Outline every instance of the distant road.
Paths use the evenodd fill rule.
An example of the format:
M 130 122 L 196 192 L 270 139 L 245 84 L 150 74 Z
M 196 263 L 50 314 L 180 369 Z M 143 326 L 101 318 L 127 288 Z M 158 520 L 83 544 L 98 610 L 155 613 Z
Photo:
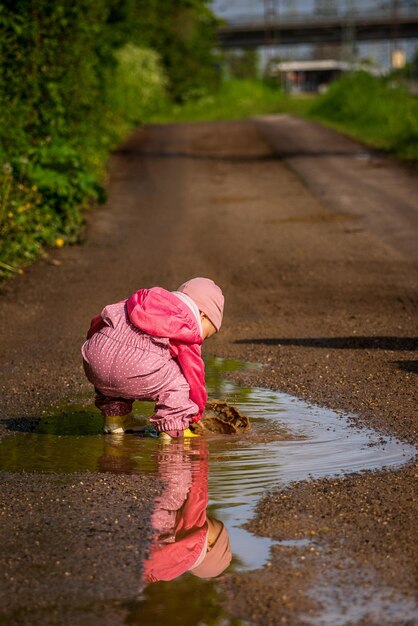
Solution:
M 418 259 L 418 172 L 411 166 L 403 166 L 394 160 L 386 158 L 361 144 L 318 124 L 288 115 L 257 117 L 255 124 L 270 145 L 297 174 L 322 203 L 336 211 L 355 214 L 361 221 L 361 226 L 376 235 L 399 252 L 411 258 Z

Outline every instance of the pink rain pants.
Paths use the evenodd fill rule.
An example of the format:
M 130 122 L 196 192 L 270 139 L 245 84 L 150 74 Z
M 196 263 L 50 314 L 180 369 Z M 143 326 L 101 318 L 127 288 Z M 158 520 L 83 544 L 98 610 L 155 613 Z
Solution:
M 188 428 L 191 417 L 199 412 L 196 404 L 189 399 L 190 387 L 177 362 L 170 354 L 169 340 L 165 338 L 156 338 L 146 334 L 131 324 L 127 316 L 124 301 L 108 306 L 101 315 L 108 324 L 83 344 L 82 352 L 86 376 L 96 389 L 96 404 L 104 416 L 121 416 L 130 413 L 134 400 L 150 400 L 156 402 L 155 412 L 150 421 L 161 431 L 183 430 Z

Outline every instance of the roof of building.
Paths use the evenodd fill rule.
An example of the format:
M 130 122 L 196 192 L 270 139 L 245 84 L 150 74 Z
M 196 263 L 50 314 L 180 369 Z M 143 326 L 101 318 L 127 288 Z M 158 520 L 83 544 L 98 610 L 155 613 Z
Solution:
M 366 69 L 361 63 L 353 63 L 345 61 L 327 59 L 325 60 L 314 60 L 292 61 L 285 61 L 274 64 L 271 70 L 281 72 L 296 71 L 316 71 L 333 70 L 348 71 Z M 376 68 L 371 68 L 367 67 L 367 71 L 373 74 L 380 73 Z

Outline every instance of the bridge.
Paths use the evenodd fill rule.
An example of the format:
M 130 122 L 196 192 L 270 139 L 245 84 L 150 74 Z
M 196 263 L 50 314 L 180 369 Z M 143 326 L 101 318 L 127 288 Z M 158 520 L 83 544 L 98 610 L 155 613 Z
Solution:
M 319 44 L 341 43 L 347 36 L 347 31 L 359 42 L 418 38 L 418 5 L 417 7 L 400 11 L 396 13 L 389 9 L 363 13 L 359 11 L 350 13 L 338 13 L 330 15 L 285 15 L 281 17 L 271 14 L 267 20 L 257 16 L 243 16 L 229 20 L 218 29 L 217 38 L 221 48 L 252 48 L 264 45 Z

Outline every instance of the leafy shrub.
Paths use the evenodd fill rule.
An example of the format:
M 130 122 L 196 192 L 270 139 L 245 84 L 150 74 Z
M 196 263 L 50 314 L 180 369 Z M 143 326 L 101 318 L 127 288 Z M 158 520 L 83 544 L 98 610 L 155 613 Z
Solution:
M 212 93 L 206 90 L 195 91 L 183 104 L 171 105 L 164 111 L 152 117 L 153 121 L 163 122 L 180 121 L 200 121 L 241 119 L 249 116 L 270 113 L 275 113 L 281 110 L 284 104 L 284 94 L 279 88 L 270 86 L 259 80 L 251 80 L 231 79 L 223 82 L 219 90 Z
M 100 183 L 109 150 L 119 141 L 132 123 L 143 121 L 163 97 L 166 79 L 155 51 L 126 46 L 119 49 L 113 42 L 114 33 L 109 30 L 111 21 L 110 2 L 66 2 L 50 3 L 46 0 L 39 0 L 34 11 L 30 0 L 17 0 L 15 6 L 4 2 L 0 10 L 2 28 L 0 40 L 3 62 L 0 72 L 0 162 L 4 165 L 0 171 L 0 277 L 7 275 L 38 256 L 45 245 L 60 245 L 77 241 L 83 220 L 81 210 L 92 199 L 103 201 L 106 195 Z
M 332 84 L 328 91 L 317 100 L 310 111 L 310 115 L 319 119 L 332 123 L 342 130 L 347 130 L 357 137 L 378 147 L 383 148 L 395 153 L 404 158 L 418 161 L 418 98 L 408 93 L 402 86 L 392 83 L 390 79 L 384 79 L 372 76 L 364 72 L 348 74 Z
M 158 51 L 169 79 L 168 90 L 171 97 L 175 102 L 180 103 L 190 99 L 195 92 L 205 90 L 212 92 L 218 89 L 220 82 L 220 67 L 218 55 L 215 51 L 216 30 L 220 22 L 210 9 L 212 0 L 147 0 L 147 2 L 135 2 L 136 18 L 141 27 L 138 32 L 135 42 L 142 46 L 149 47 Z
M 0 278 L 19 269 L 21 265 L 40 254 L 44 245 L 59 245 L 77 240 L 82 222 L 82 210 L 91 199 L 103 200 L 105 195 L 100 183 L 109 151 L 121 140 L 132 125 L 145 121 L 165 100 L 168 87 L 177 97 L 205 84 L 215 75 L 212 51 L 216 21 L 205 0 L 177 0 L 151 0 L 142 3 L 129 0 L 35 0 L 4 0 L 0 4 L 0 205 Z
M 108 87 L 110 107 L 130 123 L 136 124 L 148 119 L 151 114 L 159 110 L 165 103 L 167 99 L 166 89 L 167 81 L 159 56 L 154 50 L 138 47 L 130 43 L 116 52 L 117 66 L 112 77 L 112 84 Z

